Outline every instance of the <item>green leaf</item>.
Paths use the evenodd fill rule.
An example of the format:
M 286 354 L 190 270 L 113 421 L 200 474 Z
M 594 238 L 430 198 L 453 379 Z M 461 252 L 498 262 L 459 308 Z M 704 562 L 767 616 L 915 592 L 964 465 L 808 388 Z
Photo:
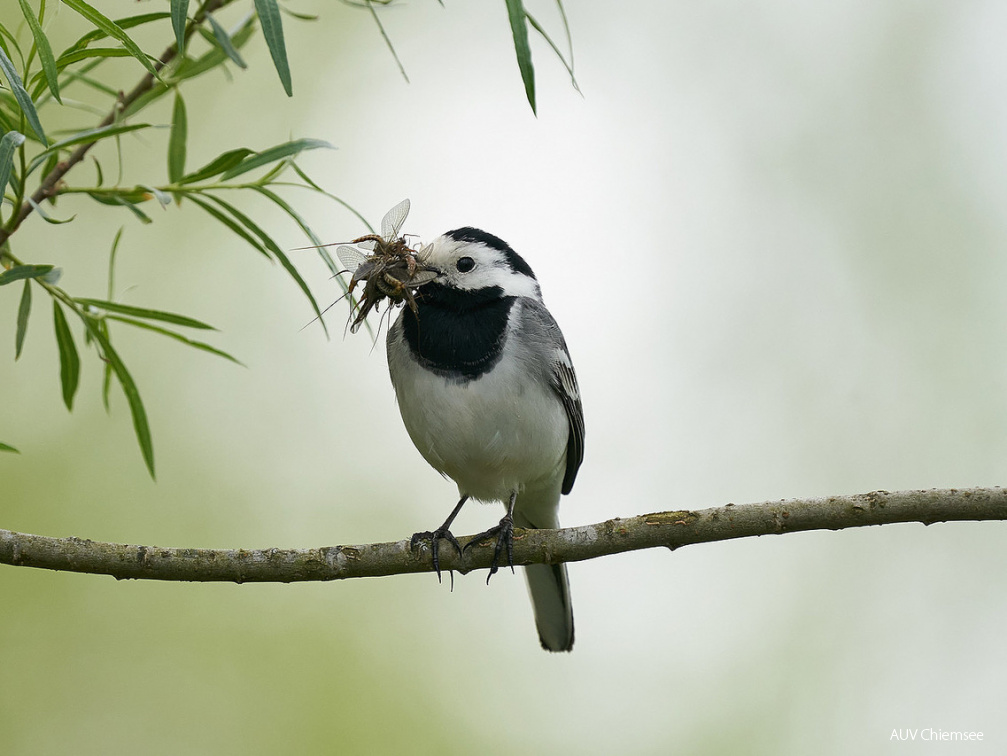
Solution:
M 18 265 L 0 273 L 0 286 L 8 284 L 18 280 L 30 279 L 43 277 L 51 272 L 55 266 L 51 265 Z
M 137 204 L 151 200 L 153 197 L 147 189 L 138 186 L 130 189 L 124 188 L 109 188 L 101 190 L 94 188 L 90 190 L 85 190 L 87 194 L 98 201 L 110 205 L 120 205 L 123 201 L 133 204 Z
M 76 302 L 86 307 L 91 307 L 144 319 L 155 320 L 171 323 L 180 326 L 204 330 L 217 330 L 212 326 L 192 318 L 168 312 L 126 305 L 104 300 L 85 298 L 75 298 Z
M 63 4 L 68 6 L 82 16 L 107 35 L 119 41 L 133 57 L 137 59 L 148 71 L 154 78 L 160 78 L 154 66 L 148 57 L 123 30 L 123 29 L 83 0 L 62 0 Z
M 170 17 L 171 13 L 162 11 L 142 14 L 116 19 L 112 22 L 120 29 L 125 30 L 146 24 L 160 21 Z M 85 34 L 67 49 L 64 53 L 85 48 L 91 43 L 109 36 L 108 32 L 101 28 L 95 28 Z
M 198 170 L 179 179 L 176 183 L 181 184 L 187 184 L 205 180 L 221 174 L 237 165 L 247 156 L 253 154 L 252 150 L 245 148 L 239 148 L 223 153 Z
M 316 249 L 333 274 L 337 274 L 343 267 L 336 265 L 327 251 L 324 244 L 298 212 L 288 203 L 274 192 L 264 187 L 254 186 L 252 188 L 270 200 L 286 213 L 301 229 Z
M 527 98 L 533 112 L 537 115 L 536 108 L 534 74 L 528 37 L 525 9 L 522 0 L 506 0 L 507 9 L 519 67 L 524 84 Z
M 243 69 L 247 69 L 247 65 L 232 42 L 231 37 L 223 27 L 208 13 L 206 17 L 210 24 L 213 34 L 214 39 L 230 60 Z
M 218 221 L 224 225 L 230 230 L 245 241 L 256 250 L 269 259 L 271 259 L 268 252 L 261 242 L 250 234 L 236 222 L 225 214 L 208 203 L 197 194 L 194 194 L 189 197 L 190 201 L 197 205 Z
M 247 216 L 230 204 L 213 195 L 205 196 L 220 206 L 253 234 L 260 239 L 262 243 L 280 263 L 297 284 L 309 301 L 316 315 L 325 327 L 321 312 L 315 299 L 306 283 L 288 257 L 272 238 Z
M 189 0 L 171 0 L 171 14 L 172 24 L 176 40 L 177 51 L 180 55 L 184 53 L 185 43 L 185 32 L 188 10 Z
M 25 141 L 25 136 L 15 131 L 9 131 L 0 138 L 0 198 L 3 195 L 10 180 L 15 150 Z
M 34 104 L 24 87 L 20 77 L 12 62 L 0 46 L 0 67 L 25 118 L 32 131 L 42 144 L 48 146 L 44 131 L 39 120 Z
M 110 364 L 107 360 L 103 360 L 102 402 L 107 414 L 111 411 L 109 399 L 112 375 L 112 369 Z M 106 319 L 102 319 L 95 323 L 95 327 L 105 336 L 106 340 L 109 338 L 108 323 Z M 86 331 L 86 336 L 89 342 L 95 340 L 90 329 Z
M 5 87 L 0 83 L 0 132 L 16 131 L 20 128 L 21 116 L 19 107 L 13 97 Z
M 92 60 L 88 65 L 84 66 L 78 71 L 64 71 L 68 82 L 79 82 L 92 89 L 113 99 L 118 99 L 119 91 L 92 77 L 86 75 L 86 72 L 92 70 L 100 64 L 101 60 Z
M 150 197 L 145 193 L 142 199 L 132 201 L 128 198 L 135 194 L 135 190 L 125 194 L 103 194 L 88 192 L 88 195 L 93 199 L 103 204 L 124 207 L 131 211 L 137 219 L 144 224 L 148 224 L 152 223 L 152 219 L 136 206 L 137 202 L 146 200 Z
M 372 0 L 365 0 L 366 6 L 370 13 L 378 28 L 379 32 L 392 55 L 402 75 L 408 84 L 409 78 L 400 59 L 399 58 L 395 49 L 383 26 L 374 6 Z
M 168 151 L 168 172 L 169 180 L 174 183 L 180 180 L 185 175 L 185 169 L 187 142 L 187 118 L 185 104 L 180 94 L 176 90 L 170 133 Z
M 0 442 L 0 451 L 10 452 L 15 453 L 20 453 L 19 450 L 14 447 L 4 443 Z
M 62 220 L 51 217 L 35 200 L 30 197 L 26 198 L 26 200 L 32 207 L 37 214 L 47 223 L 55 225 L 60 225 L 71 222 L 77 217 L 74 215 Z
M 132 57 L 131 53 L 123 48 L 115 47 L 99 47 L 73 50 L 69 50 L 61 54 L 56 63 L 58 71 L 61 71 L 70 65 L 89 59 L 97 59 L 115 57 Z
M 110 252 L 108 268 L 107 283 L 107 299 L 111 300 L 114 295 L 114 271 L 116 258 L 119 246 L 125 227 L 121 226 L 118 230 L 114 238 Z
M 131 411 L 134 428 L 145 463 L 151 477 L 155 478 L 154 456 L 148 420 L 138 389 L 122 360 L 113 348 L 106 333 L 101 326 L 90 317 L 85 317 L 84 322 L 91 335 L 99 345 L 105 359 L 122 387 Z
M 566 33 L 567 41 L 570 52 L 570 59 L 569 63 L 558 47 L 545 30 L 531 14 L 526 13 L 526 17 L 528 22 L 540 35 L 549 45 L 555 54 L 560 60 L 566 69 L 571 79 L 571 84 L 575 91 L 579 93 L 581 91 L 575 77 L 573 65 L 573 55 L 572 42 L 565 14 L 561 2 L 558 2 Z
M 369 234 L 375 234 L 376 232 L 367 219 L 358 211 L 341 198 L 323 189 L 316 183 L 295 163 L 291 163 L 291 166 L 295 172 L 305 183 L 307 187 L 331 199 L 339 204 L 355 216 L 368 230 Z
M 11 34 L 3 24 L 0 24 L 0 45 L 9 56 L 12 49 L 14 50 L 19 58 L 24 62 L 24 54 L 20 47 L 17 37 Z
M 287 142 L 273 147 L 245 158 L 240 163 L 223 174 L 222 180 L 230 179 L 247 172 L 287 157 L 295 156 L 305 150 L 324 148 L 331 149 L 336 149 L 330 142 L 317 139 L 305 138 Z
M 19 0 L 23 14 L 31 31 L 49 89 L 55 99 L 62 105 L 59 90 L 58 75 L 51 46 L 40 24 L 27 0 Z
M 178 82 L 195 77 L 215 68 L 227 59 L 226 53 L 219 46 L 215 46 L 197 59 L 187 58 L 180 63 L 173 74 L 173 81 Z M 232 45 L 237 49 L 242 48 L 252 37 L 255 31 L 254 14 L 249 14 L 241 23 L 237 31 L 230 35 Z
M 31 173 L 48 160 L 50 154 L 71 146 L 86 143 L 91 145 L 105 138 L 152 127 L 149 123 L 132 124 L 118 123 L 106 126 L 79 131 L 66 138 L 54 143 L 32 160 L 28 167 L 28 173 Z
M 187 345 L 227 359 L 237 364 L 244 366 L 242 363 L 231 355 L 208 344 L 190 339 L 183 335 L 171 330 L 159 327 L 149 323 L 131 318 L 114 315 L 108 315 L 108 319 L 138 327 L 169 337 Z
M 31 285 L 30 280 L 26 280 L 19 306 L 17 318 L 16 345 L 16 350 L 15 361 L 19 358 L 22 351 L 31 305 Z
M 85 75 L 86 73 L 99 65 L 103 59 L 110 57 L 131 57 L 128 51 L 118 48 L 97 48 L 67 52 L 60 56 L 55 63 L 58 75 L 62 74 L 67 78 L 61 86 L 65 88 L 68 83 L 79 81 L 113 99 L 118 99 L 119 91 Z M 43 71 L 39 71 L 32 76 L 30 83 L 33 100 L 42 101 L 43 94 L 47 87 L 47 81 Z M 72 64 L 87 59 L 92 59 L 78 71 L 65 70 Z
M 319 15 L 311 14 L 300 12 L 296 12 L 286 7 L 281 6 L 281 11 L 292 17 L 302 21 L 318 21 L 320 17 Z
M 74 396 L 78 387 L 80 362 L 78 353 L 70 330 L 60 305 L 54 298 L 53 302 L 54 312 L 54 324 L 56 337 L 60 358 L 60 373 L 63 397 L 68 410 L 72 410 Z
M 292 97 L 292 87 L 291 76 L 285 48 L 280 11 L 276 0 L 253 0 L 258 15 L 264 36 L 276 69 L 286 94 Z

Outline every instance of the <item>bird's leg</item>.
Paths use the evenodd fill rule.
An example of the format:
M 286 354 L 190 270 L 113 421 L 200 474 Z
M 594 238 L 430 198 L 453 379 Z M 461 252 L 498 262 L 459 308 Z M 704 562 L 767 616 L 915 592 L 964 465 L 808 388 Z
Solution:
M 498 525 L 475 536 L 465 545 L 464 549 L 468 549 L 474 545 L 495 538 L 496 542 L 492 561 L 487 579 L 487 585 L 490 579 L 498 570 L 502 553 L 506 548 L 507 564 L 514 573 L 513 554 L 513 515 L 518 491 L 513 491 L 510 497 L 507 512 Z
M 454 520 L 469 497 L 467 495 L 463 495 L 444 523 L 434 531 L 415 532 L 410 539 L 410 547 L 415 550 L 422 541 L 429 541 L 432 558 L 432 563 L 440 583 L 441 579 L 441 572 L 439 562 L 439 541 L 443 539 L 448 541 L 455 549 L 460 557 L 463 551 L 458 541 L 450 531 L 450 527 Z

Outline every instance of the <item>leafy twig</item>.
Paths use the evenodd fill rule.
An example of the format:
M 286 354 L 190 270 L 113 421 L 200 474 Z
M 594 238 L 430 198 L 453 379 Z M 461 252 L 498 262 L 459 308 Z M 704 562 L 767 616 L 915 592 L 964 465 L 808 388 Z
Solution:
M 55 194 L 59 184 L 70 170 L 80 163 L 90 150 L 94 142 L 80 144 L 64 161 L 57 163 L 55 167 L 47 174 L 31 197 L 32 202 L 24 201 L 9 224 L 0 230 L 0 246 L 10 237 L 31 214 L 36 206 L 40 205 Z M 110 126 L 116 121 L 118 113 L 126 109 L 154 86 L 157 74 L 178 55 L 177 43 L 172 43 L 151 66 L 153 72 L 148 72 L 130 92 L 124 95 L 117 104 L 98 125 L 98 129 Z M 195 27 L 207 13 L 217 10 L 229 4 L 235 0 L 208 0 L 197 13 L 185 34 L 190 35 Z

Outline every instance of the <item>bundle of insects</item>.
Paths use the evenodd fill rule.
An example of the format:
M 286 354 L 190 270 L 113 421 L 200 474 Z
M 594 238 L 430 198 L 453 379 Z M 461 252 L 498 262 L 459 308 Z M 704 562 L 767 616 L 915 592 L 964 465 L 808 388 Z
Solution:
M 416 258 L 421 251 L 411 248 L 400 232 L 410 210 L 410 203 L 407 198 L 387 212 L 381 223 L 381 235 L 371 234 L 354 239 L 351 244 L 356 246 L 341 245 L 336 247 L 336 254 L 351 276 L 348 293 L 352 293 L 359 282 L 365 282 L 362 295 L 357 304 L 357 309 L 350 326 L 351 333 L 355 333 L 373 308 L 384 299 L 391 300 L 392 306 L 405 302 L 416 314 L 417 306 L 412 290 L 436 278 L 436 273 L 425 268 Z

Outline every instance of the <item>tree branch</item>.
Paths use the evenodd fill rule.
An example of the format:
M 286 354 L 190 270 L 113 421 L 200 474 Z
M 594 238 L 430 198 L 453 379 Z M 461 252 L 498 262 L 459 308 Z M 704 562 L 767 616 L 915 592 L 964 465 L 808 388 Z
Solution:
M 1007 520 L 1007 490 L 1000 487 L 897 492 L 877 491 L 865 494 L 735 505 L 692 511 L 664 512 L 557 530 L 515 529 L 514 559 L 515 565 L 577 561 L 639 549 L 681 546 L 755 536 L 824 529 L 829 530 L 907 522 L 930 523 L 952 521 Z M 146 579 L 184 581 L 273 582 L 317 581 L 433 571 L 428 550 L 411 551 L 409 541 L 309 549 L 220 550 L 151 547 L 98 542 L 76 538 L 54 538 L 0 530 L 0 563 L 64 571 L 111 575 L 119 579 Z M 465 572 L 489 567 L 493 549 L 485 544 L 460 557 L 446 545 L 440 552 L 441 569 Z

